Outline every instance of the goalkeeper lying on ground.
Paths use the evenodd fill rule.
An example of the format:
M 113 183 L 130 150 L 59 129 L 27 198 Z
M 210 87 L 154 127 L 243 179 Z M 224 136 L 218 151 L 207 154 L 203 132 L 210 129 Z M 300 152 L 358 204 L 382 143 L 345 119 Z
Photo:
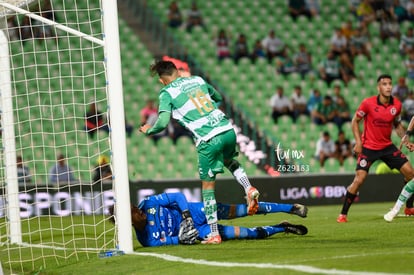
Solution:
M 162 193 L 162 194 L 150 196 L 141 202 L 138 207 L 131 205 L 132 224 L 135 230 L 138 241 L 144 246 L 153 246 L 187 244 L 195 244 L 198 240 L 202 240 L 207 237 L 210 232 L 210 227 L 206 220 L 203 210 L 203 203 L 194 203 L 188 202 L 182 193 Z M 307 234 L 307 228 L 302 225 L 294 225 L 287 222 L 283 222 L 272 226 L 265 226 L 250 228 L 235 226 L 218 225 L 219 232 L 223 240 L 236 239 L 263 239 L 281 232 L 291 233 L 299 235 L 303 235 Z M 306 217 L 307 213 L 307 208 L 299 204 L 283 204 L 264 202 L 259 202 L 259 207 L 256 214 L 262 214 L 283 212 L 297 215 L 301 217 Z M 247 206 L 244 204 L 225 204 L 217 203 L 218 220 L 230 219 L 247 216 Z M 113 208 L 108 209 L 113 216 Z

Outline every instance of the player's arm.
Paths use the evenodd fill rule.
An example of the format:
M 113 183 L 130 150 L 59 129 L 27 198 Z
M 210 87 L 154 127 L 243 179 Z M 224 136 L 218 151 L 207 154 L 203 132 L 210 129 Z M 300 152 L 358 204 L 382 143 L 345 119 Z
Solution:
M 150 135 L 158 133 L 165 129 L 170 121 L 171 114 L 168 112 L 160 112 L 157 119 L 153 126 L 146 124 L 140 127 L 140 131 L 148 135 Z
M 160 246 L 171 245 L 178 245 L 179 241 L 178 236 L 167 236 L 163 235 L 165 231 L 160 226 L 154 215 L 147 213 L 147 226 L 145 227 L 145 231 L 141 232 L 136 230 L 137 238 L 142 245 L 148 247 Z
M 172 108 L 170 96 L 165 92 L 161 92 L 159 98 L 159 112 L 158 117 L 156 121 L 153 126 L 152 126 L 148 124 L 142 125 L 139 130 L 145 134 L 149 135 L 158 133 L 165 129 L 170 121 Z
M 180 210 L 183 211 L 189 210 L 188 202 L 186 198 L 183 193 L 177 192 L 173 193 L 164 193 L 169 203 L 167 204 L 172 205 L 177 205 Z
M 358 155 L 362 152 L 362 144 L 361 133 L 360 129 L 359 124 L 363 119 L 363 116 L 361 116 L 357 113 L 356 113 L 353 118 L 351 122 L 351 126 L 353 134 L 355 141 L 354 152 L 357 156 Z
M 176 193 L 165 193 L 160 196 L 166 196 L 167 200 L 162 199 L 163 202 L 168 201 L 168 205 L 163 206 L 177 206 L 181 211 L 182 220 L 180 224 L 179 234 L 178 235 L 178 239 L 179 243 L 184 244 L 194 244 L 199 234 L 197 229 L 195 228 L 191 213 L 189 210 L 188 202 L 183 194 L 178 192 Z
M 394 128 L 397 134 L 400 138 L 403 138 L 405 134 L 406 131 L 404 126 L 401 122 L 401 118 L 400 116 L 396 116 L 393 122 Z
M 354 115 L 351 122 L 351 127 L 352 131 L 355 141 L 354 150 L 354 154 L 358 156 L 362 151 L 362 143 L 361 132 L 359 124 L 369 113 L 369 103 L 368 105 L 367 99 L 366 99 L 361 102 L 361 103 Z
M 414 149 L 414 144 L 410 143 L 409 140 L 410 134 L 411 136 L 414 132 L 414 116 L 413 116 L 410 121 L 405 132 L 401 122 L 400 124 L 403 129 L 403 133 L 404 133 L 402 137 L 400 135 L 401 139 L 401 142 L 399 147 L 400 151 L 403 145 L 404 145 L 411 151 L 413 151 Z

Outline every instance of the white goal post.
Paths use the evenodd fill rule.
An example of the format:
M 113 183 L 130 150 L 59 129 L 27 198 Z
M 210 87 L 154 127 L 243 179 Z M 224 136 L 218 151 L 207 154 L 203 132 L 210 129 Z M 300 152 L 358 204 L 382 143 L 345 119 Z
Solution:
M 0 108 L 1 113 L 0 188 L 0 260 L 7 271 L 27 271 L 27 265 L 34 269 L 45 265 L 44 258 L 51 257 L 66 259 L 73 256 L 78 257 L 80 252 L 95 252 L 116 248 L 127 253 L 133 252 L 131 221 L 123 94 L 118 26 L 117 0 L 78 0 L 72 1 L 58 0 L 16 1 L 0 1 Z M 85 129 L 87 114 L 92 103 L 100 108 L 104 122 L 95 132 Z M 70 166 L 74 180 L 52 182 L 52 167 L 57 166 L 61 154 L 64 163 Z M 108 158 L 113 177 L 93 182 L 96 161 Z M 108 222 L 107 209 L 112 200 L 115 204 L 116 227 Z M 22 166 L 27 166 L 30 171 L 30 179 L 22 179 Z M 52 11 L 56 17 L 48 18 L 45 13 Z

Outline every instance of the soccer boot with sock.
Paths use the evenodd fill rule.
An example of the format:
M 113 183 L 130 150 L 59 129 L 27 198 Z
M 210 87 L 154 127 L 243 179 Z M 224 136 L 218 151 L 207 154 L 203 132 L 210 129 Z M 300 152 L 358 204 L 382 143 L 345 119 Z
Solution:
M 337 222 L 340 223 L 346 223 L 347 221 L 347 215 L 345 214 L 340 214 L 337 219 Z
M 216 235 L 214 236 L 208 235 L 202 242 L 201 240 L 201 244 L 219 244 L 223 241 L 222 240 L 220 235 Z
M 306 206 L 299 204 L 294 204 L 291 210 L 290 209 L 290 214 L 294 214 L 299 216 L 303 218 L 307 217 L 308 208 Z
M 247 211 L 248 215 L 254 215 L 257 211 L 259 207 L 258 200 L 259 195 L 260 195 L 259 191 L 255 188 L 254 187 L 250 187 L 247 196 Z
M 384 215 L 384 220 L 388 222 L 391 222 L 398 213 L 399 212 L 394 209 L 391 209 L 389 212 Z
M 279 224 L 275 225 L 275 227 L 282 227 L 285 229 L 285 233 L 290 233 L 298 235 L 306 235 L 308 231 L 308 230 L 305 226 L 301 225 L 297 225 L 289 223 L 289 222 L 286 221 Z
M 414 207 L 411 208 L 405 207 L 404 212 L 406 216 L 413 216 L 414 214 Z

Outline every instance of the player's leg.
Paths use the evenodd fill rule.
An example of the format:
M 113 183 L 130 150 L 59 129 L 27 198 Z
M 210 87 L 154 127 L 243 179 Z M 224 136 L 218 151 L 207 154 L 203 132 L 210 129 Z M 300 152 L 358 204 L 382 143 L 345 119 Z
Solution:
M 259 202 L 259 206 L 258 210 L 256 214 L 260 214 L 275 213 L 282 212 L 290 214 L 293 214 L 303 218 L 307 217 L 308 208 L 304 205 L 300 204 L 285 204 L 275 203 L 263 202 Z
M 291 224 L 287 222 L 283 222 L 277 225 L 269 226 L 264 226 L 252 228 L 241 227 L 237 226 L 227 226 L 219 225 L 220 234 L 223 240 L 240 239 L 263 239 L 282 232 L 286 233 L 290 233 L 298 235 L 305 235 L 308 231 L 306 227 L 302 225 L 297 225 Z
M 405 203 L 405 207 L 404 211 L 405 215 L 410 216 L 414 215 L 414 205 L 413 207 L 414 201 L 414 194 L 410 197 L 409 197 Z M 404 178 L 404 186 L 410 181 Z
M 198 155 L 199 175 L 202 182 L 202 196 L 204 207 L 204 212 L 207 222 L 210 226 L 211 232 L 209 236 L 201 243 L 206 244 L 218 244 L 222 242 L 218 231 L 217 222 L 217 205 L 215 197 L 215 183 L 216 173 L 223 173 L 223 164 L 220 160 L 220 151 L 217 146 L 218 141 L 215 137 L 209 141 L 200 143 L 197 148 Z
M 209 224 L 211 232 L 209 236 L 201 243 L 210 244 L 217 244 L 221 243 L 220 237 L 217 224 L 218 219 L 217 216 L 217 205 L 215 197 L 215 193 L 214 189 L 215 183 L 214 181 L 202 181 L 202 195 L 204 206 L 204 210 L 207 222 Z
M 348 186 L 341 212 L 336 221 L 340 223 L 347 222 L 347 215 L 349 210 L 357 195 L 359 189 L 365 180 L 368 174 L 368 172 L 364 170 L 360 169 L 356 171 L 355 176 L 352 183 Z
M 408 198 L 412 196 L 414 192 L 414 181 L 410 180 L 403 188 L 395 204 L 391 210 L 388 213 L 384 215 L 384 219 L 388 222 L 391 222 L 394 218 L 399 212 L 402 206 L 404 205 Z
M 404 211 L 405 215 L 410 216 L 414 215 L 414 205 L 413 207 L 414 201 L 414 194 L 408 198 L 405 203 L 405 207 Z M 404 178 L 404 186 L 413 178 Z
M 248 215 L 252 215 L 256 213 L 258 208 L 258 198 L 260 194 L 256 188 L 252 186 L 249 180 L 245 171 L 238 161 L 234 159 L 238 154 L 236 151 L 236 135 L 233 129 L 222 134 L 223 148 L 223 152 L 224 164 L 226 168 L 230 171 L 236 180 L 244 189 L 247 199 L 248 211 Z
M 347 216 L 349 209 L 357 196 L 358 191 L 360 187 L 364 182 L 368 174 L 369 169 L 372 164 L 379 158 L 379 152 L 367 149 L 363 147 L 362 152 L 358 158 L 357 163 L 355 175 L 353 181 L 347 188 L 347 192 L 346 192 L 341 212 L 337 219 L 337 222 L 342 223 L 347 222 Z
M 299 204 L 287 204 L 264 202 L 258 202 L 258 210 L 255 214 L 281 213 L 280 212 L 298 215 L 303 218 L 307 216 L 308 209 L 306 206 Z M 217 206 L 218 219 L 221 220 L 238 218 L 239 217 L 243 217 L 247 216 L 247 206 L 244 204 L 224 204 L 218 203 Z
M 407 161 L 401 166 L 400 171 L 404 176 L 406 178 L 411 178 L 403 188 L 394 206 L 388 213 L 384 215 L 384 219 L 389 222 L 391 222 L 398 213 L 403 205 L 405 204 L 408 199 L 409 198 L 413 195 L 414 191 L 414 179 L 413 181 L 414 170 L 412 166 L 409 161 Z
M 414 194 L 409 198 L 408 198 L 406 202 L 406 206 L 404 211 L 405 215 L 411 216 L 414 215 L 414 205 L 413 207 L 414 201 Z

